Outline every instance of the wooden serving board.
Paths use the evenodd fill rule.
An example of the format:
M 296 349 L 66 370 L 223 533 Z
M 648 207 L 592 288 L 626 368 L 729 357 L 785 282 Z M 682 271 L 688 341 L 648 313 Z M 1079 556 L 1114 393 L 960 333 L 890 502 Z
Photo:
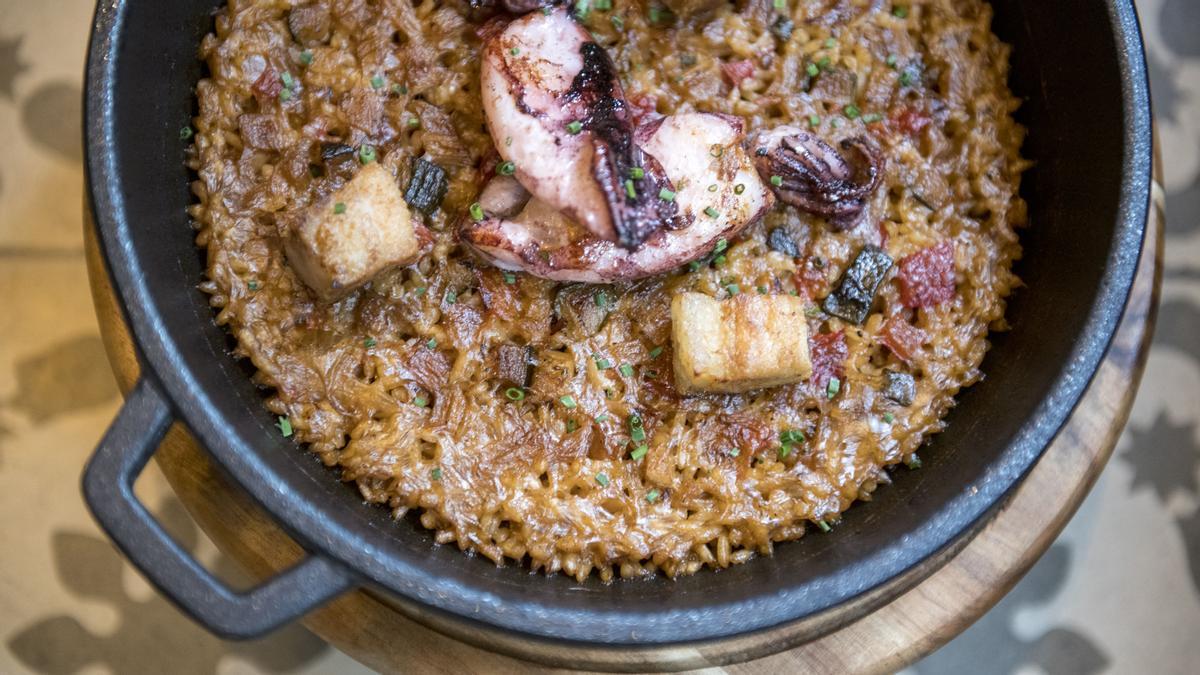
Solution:
M 728 673 L 785 672 L 878 673 L 895 671 L 940 647 L 972 624 L 1005 595 L 1042 555 L 1066 525 L 1104 467 L 1127 420 L 1151 341 L 1161 278 L 1164 192 L 1156 179 L 1144 247 L 1132 295 L 1113 344 L 1078 408 L 1029 475 L 971 541 L 952 554 L 935 572 L 890 603 L 836 631 L 772 656 L 723 668 Z M 364 664 L 382 672 L 528 673 L 541 667 L 464 643 L 421 625 L 438 621 L 373 590 L 358 590 L 340 598 L 302 620 L 311 631 Z M 302 552 L 242 490 L 222 475 L 181 426 L 175 425 L 154 457 L 187 509 L 217 546 L 257 578 L 265 578 L 299 560 Z M 597 663 L 616 670 L 682 669 L 726 663 L 745 653 L 766 653 L 769 645 L 788 644 L 786 627 L 739 639 L 734 645 L 696 646 L 652 653 L 588 652 L 546 644 L 522 645 L 548 663 Z M 93 298 L 108 356 L 122 391 L 127 393 L 138 378 L 139 366 L 101 257 L 92 223 L 86 222 L 84 234 Z M 471 642 L 510 652 L 511 645 L 489 643 L 492 637 L 467 635 Z

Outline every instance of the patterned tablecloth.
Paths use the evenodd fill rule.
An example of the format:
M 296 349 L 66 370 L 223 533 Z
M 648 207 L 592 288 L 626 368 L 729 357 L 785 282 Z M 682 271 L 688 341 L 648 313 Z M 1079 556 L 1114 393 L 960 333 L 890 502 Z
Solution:
M 5 147 L 0 172 L 0 521 L 0 673 L 352 673 L 366 670 L 296 626 L 250 644 L 225 643 L 197 628 L 153 592 L 102 537 L 83 507 L 77 486 L 80 467 L 120 401 L 103 352 L 91 306 L 80 237 L 82 189 L 80 127 L 81 72 L 92 5 L 85 0 L 0 1 L 0 135 Z M 1166 167 L 1168 223 L 1164 293 L 1157 336 L 1131 422 L 1108 469 L 1067 530 L 1017 588 L 977 625 L 911 670 L 918 673 L 1103 672 L 1196 673 L 1200 657 L 1200 3 L 1195 0 L 1139 0 L 1148 41 L 1153 90 Z M 149 470 L 137 487 L 176 536 L 216 570 L 235 576 L 237 572 L 194 527 L 159 475 Z

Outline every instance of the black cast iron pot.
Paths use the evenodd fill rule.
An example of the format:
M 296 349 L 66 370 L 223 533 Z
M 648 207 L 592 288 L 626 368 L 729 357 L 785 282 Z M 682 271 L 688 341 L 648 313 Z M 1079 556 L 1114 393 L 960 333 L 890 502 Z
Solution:
M 1024 476 L 1068 417 L 1101 360 L 1124 308 L 1142 242 L 1151 171 L 1151 119 L 1143 51 L 1131 0 L 995 0 L 997 34 L 1013 46 L 1011 87 L 1027 100 L 1017 118 L 1031 130 L 1023 153 L 1038 162 L 1022 183 L 1032 226 L 1021 235 L 1026 255 L 1016 269 L 1027 284 L 1009 303 L 1010 332 L 998 335 L 983 365 L 986 379 L 963 393 L 946 429 L 922 452 L 923 470 L 895 472 L 895 482 L 878 490 L 871 502 L 854 506 L 833 533 L 778 546 L 775 554 L 723 571 L 704 571 L 683 579 L 579 583 L 563 575 L 534 576 L 518 566 L 501 567 L 434 543 L 429 532 L 362 503 L 356 491 L 310 455 L 280 436 L 245 366 L 230 355 L 230 343 L 198 287 L 205 268 L 184 208 L 192 201 L 179 133 L 194 113 L 193 86 L 203 73 L 195 54 L 220 0 L 118 0 L 98 4 L 87 66 L 85 129 L 91 203 L 112 279 L 139 350 L 144 374 L 86 469 L 83 486 L 88 505 L 115 542 L 158 589 L 207 628 L 227 637 L 250 637 L 270 630 L 356 586 L 375 587 L 441 629 L 527 655 L 518 644 L 573 644 L 591 653 L 662 650 L 690 642 L 735 641 L 755 632 L 792 625 L 791 640 L 809 639 L 885 603 L 929 573 Z M 170 539 L 133 495 L 132 485 L 170 423 L 182 421 L 217 463 L 254 497 L 310 554 L 301 564 L 243 594 L 227 589 Z M 740 659 L 789 646 L 785 641 L 737 654 Z

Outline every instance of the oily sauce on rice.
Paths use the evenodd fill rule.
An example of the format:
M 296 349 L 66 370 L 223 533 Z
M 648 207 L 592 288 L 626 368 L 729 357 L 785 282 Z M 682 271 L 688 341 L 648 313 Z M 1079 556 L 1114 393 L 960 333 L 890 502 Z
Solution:
M 790 2 L 780 10 L 769 0 L 727 3 L 690 17 L 654 4 L 614 0 L 610 9 L 589 8 L 583 22 L 612 56 L 636 115 L 708 110 L 742 117 L 749 131 L 787 123 L 804 125 L 831 143 L 866 133 L 887 159 L 881 183 L 856 226 L 845 231 L 783 204 L 705 260 L 662 277 L 611 285 L 562 284 L 490 267 L 459 245 L 454 228 L 498 163 L 479 100 L 479 39 L 503 17 L 458 0 L 314 0 L 231 0 L 200 49 L 210 74 L 196 86 L 199 106 L 192 160 L 198 202 L 190 209 L 209 263 L 203 288 L 265 388 L 281 427 L 356 484 L 369 502 L 388 505 L 398 516 L 414 508 L 439 542 L 575 577 L 686 573 L 738 563 L 817 526 L 828 530 L 842 511 L 888 480 L 888 467 L 905 461 L 915 468 L 917 447 L 940 428 L 958 390 L 978 380 L 989 328 L 1003 329 L 1004 299 L 1019 282 L 1009 269 L 1021 252 L 1014 229 L 1026 222 L 1025 204 L 1018 196 L 1023 130 L 1010 116 L 1019 104 L 1007 88 L 1008 50 L 990 31 L 991 9 L 980 0 Z M 432 236 L 431 250 L 417 264 L 390 272 L 336 304 L 320 304 L 289 269 L 281 238 L 306 209 L 353 178 L 362 158 L 336 149 L 366 146 L 407 187 L 418 156 L 445 169 L 449 183 L 441 208 L 423 219 Z M 681 396 L 672 382 L 670 302 L 689 289 L 723 299 L 739 293 L 795 294 L 811 301 L 807 317 L 814 372 L 809 381 L 743 394 Z M 861 326 L 824 313 L 822 304 L 861 248 L 876 245 L 895 261 Z M 527 387 L 513 381 L 513 350 L 532 360 Z

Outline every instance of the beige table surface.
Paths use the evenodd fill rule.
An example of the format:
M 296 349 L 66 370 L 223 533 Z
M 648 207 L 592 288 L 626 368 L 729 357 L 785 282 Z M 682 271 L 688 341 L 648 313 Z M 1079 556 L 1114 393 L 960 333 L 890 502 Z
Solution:
M 194 626 L 163 601 L 122 561 L 89 519 L 77 493 L 79 467 L 117 406 L 118 397 L 96 331 L 85 274 L 80 238 L 81 156 L 78 138 L 81 65 L 92 3 L 77 0 L 0 1 L 0 237 L 0 566 L 0 673 L 356 673 L 365 669 L 298 628 L 249 644 L 222 643 Z M 988 673 L 1195 672 L 1200 656 L 1200 308 L 1200 8 L 1195 0 L 1143 0 L 1138 3 L 1148 30 L 1159 127 L 1164 143 L 1169 214 L 1164 295 L 1159 335 L 1130 425 L 1109 469 L 1064 535 L 1010 596 L 967 633 L 912 669 L 924 673 Z M 159 477 L 151 471 L 138 486 L 143 496 L 207 562 L 222 570 L 229 567 L 186 519 Z

